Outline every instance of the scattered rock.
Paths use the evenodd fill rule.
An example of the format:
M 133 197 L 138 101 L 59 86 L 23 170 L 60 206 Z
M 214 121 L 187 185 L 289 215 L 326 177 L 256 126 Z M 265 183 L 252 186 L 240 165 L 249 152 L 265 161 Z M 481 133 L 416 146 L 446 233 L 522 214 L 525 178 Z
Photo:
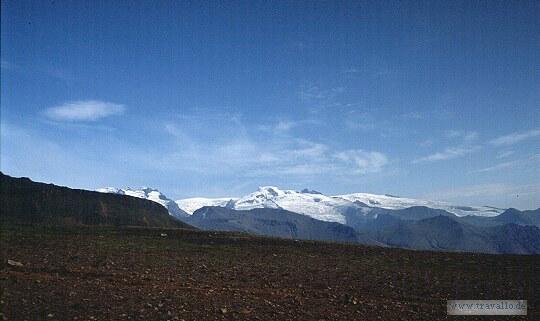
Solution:
M 17 261 L 8 259 L 7 262 L 8 265 L 16 267 L 22 267 L 23 265 L 22 263 Z

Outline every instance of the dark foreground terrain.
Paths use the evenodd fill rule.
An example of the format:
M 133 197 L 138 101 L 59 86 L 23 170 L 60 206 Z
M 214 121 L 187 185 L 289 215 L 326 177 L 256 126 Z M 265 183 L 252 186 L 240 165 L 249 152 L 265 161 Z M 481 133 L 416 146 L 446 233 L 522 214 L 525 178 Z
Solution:
M 497 255 L 427 252 L 317 242 L 274 239 L 227 233 L 177 229 L 82 227 L 5 227 L 1 229 L 1 259 L 0 281 L 2 318 L 9 320 L 330 320 L 475 320 L 475 317 L 446 317 L 446 299 L 529 299 L 528 320 L 540 319 L 537 291 L 540 287 L 540 256 Z M 524 317 L 511 317 L 516 321 Z

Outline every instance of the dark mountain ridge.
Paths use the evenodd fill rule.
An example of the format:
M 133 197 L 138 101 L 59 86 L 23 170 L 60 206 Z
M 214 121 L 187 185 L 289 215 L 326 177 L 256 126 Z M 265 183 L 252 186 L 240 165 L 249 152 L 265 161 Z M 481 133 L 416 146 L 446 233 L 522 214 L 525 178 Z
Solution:
M 95 192 L 58 186 L 49 184 L 34 182 L 27 178 L 14 178 L 0 172 L 0 220 L 2 224 L 37 224 L 60 225 L 124 225 L 166 227 L 191 228 L 190 226 L 171 217 L 163 206 L 154 202 L 129 196 Z
M 496 216 L 490 217 L 467 216 L 459 218 L 461 221 L 470 224 L 483 227 L 488 226 L 498 226 L 506 224 L 515 224 L 524 226 L 528 226 L 527 225 L 540 227 L 540 209 L 533 210 L 529 210 L 521 211 L 513 208 L 509 208 L 502 213 Z
M 495 225 L 480 226 L 476 224 L 470 224 L 463 218 L 444 211 L 421 207 L 417 207 L 400 210 L 380 210 L 373 216 L 367 216 L 356 213 L 349 213 L 347 217 L 347 225 L 321 221 L 281 209 L 261 208 L 243 211 L 219 207 L 202 207 L 185 221 L 204 230 L 240 231 L 254 234 L 287 238 L 340 241 L 414 249 L 419 250 L 458 251 L 492 253 L 540 254 L 540 229 L 533 225 L 523 225 L 499 222 Z M 481 218 L 489 222 L 492 218 Z
M 442 215 L 416 220 L 405 220 L 389 214 L 381 214 L 376 218 L 357 228 L 357 232 L 366 238 L 380 242 L 389 246 L 423 250 L 459 251 L 491 253 L 540 254 L 540 229 L 533 225 L 521 225 L 513 223 L 500 223 L 496 225 L 486 225 L 470 224 L 462 218 L 456 216 Z M 484 218 L 488 223 L 490 218 Z
M 254 234 L 286 238 L 351 242 L 357 242 L 357 236 L 355 230 L 351 227 L 337 223 L 320 221 L 306 216 L 281 209 L 259 208 L 245 211 L 229 209 L 222 207 L 204 207 L 194 212 L 192 216 L 186 219 L 186 222 L 196 227 L 207 230 L 218 230 L 248 232 Z

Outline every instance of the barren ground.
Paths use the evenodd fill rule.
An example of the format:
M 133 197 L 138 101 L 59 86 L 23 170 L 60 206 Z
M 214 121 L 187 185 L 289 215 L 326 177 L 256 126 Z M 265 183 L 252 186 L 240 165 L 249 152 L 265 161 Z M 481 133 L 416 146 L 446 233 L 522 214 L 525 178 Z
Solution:
M 446 299 L 528 299 L 528 319 L 540 319 L 540 310 L 536 291 L 540 288 L 540 256 L 496 255 L 424 252 L 330 243 L 273 239 L 229 233 L 133 228 L 69 228 L 3 227 L 1 231 L 1 264 L 0 277 L 2 317 L 7 320 L 334 320 L 475 320 L 475 318 L 446 316 Z M 22 266 L 7 265 L 8 259 L 20 262 Z M 480 318 L 480 320 L 504 320 L 504 318 Z

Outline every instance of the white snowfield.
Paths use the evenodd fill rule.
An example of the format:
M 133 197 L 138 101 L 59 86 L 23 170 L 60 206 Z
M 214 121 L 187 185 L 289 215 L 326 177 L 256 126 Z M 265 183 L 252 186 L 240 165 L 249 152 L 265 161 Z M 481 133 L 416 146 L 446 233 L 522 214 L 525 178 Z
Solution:
M 209 198 L 198 197 L 194 198 L 189 198 L 176 201 L 176 204 L 182 209 L 189 214 L 193 214 L 197 210 L 203 207 L 207 206 L 211 206 L 226 207 L 229 202 L 237 200 L 237 198 L 214 198 L 216 199 Z
M 342 223 L 346 223 L 345 212 L 352 209 L 361 209 L 356 213 L 369 214 L 371 210 L 378 208 L 397 210 L 417 206 L 423 206 L 431 208 L 444 210 L 459 216 L 473 215 L 478 216 L 496 216 L 505 210 L 486 206 L 458 206 L 443 202 L 413 199 L 394 196 L 363 193 L 356 193 L 344 195 L 328 196 L 312 191 L 305 190 L 301 192 L 293 190 L 282 190 L 273 186 L 260 187 L 257 191 L 239 198 L 228 197 L 222 198 L 205 198 L 201 197 L 182 199 L 174 202 L 155 189 L 145 188 L 139 190 L 129 189 L 121 189 L 110 187 L 99 189 L 100 192 L 122 194 L 151 200 L 160 204 L 167 208 L 172 216 L 180 218 L 188 216 L 204 206 L 214 206 L 225 207 L 238 210 L 248 210 L 258 208 L 279 208 L 311 217 L 318 220 Z
M 293 212 L 306 215 L 319 220 L 343 223 L 347 223 L 342 212 L 346 207 L 353 205 L 348 201 L 342 199 L 338 199 L 320 194 L 304 193 L 292 190 L 280 190 L 279 188 L 271 186 L 260 187 L 258 191 L 245 196 L 235 201 L 231 208 L 239 210 L 248 210 L 256 208 L 281 208 Z
M 435 209 L 441 209 L 459 216 L 465 216 L 469 215 L 480 216 L 495 216 L 504 212 L 504 209 L 486 206 L 463 206 L 453 205 L 445 202 L 413 199 L 400 197 L 389 195 L 380 195 L 364 193 L 354 193 L 352 194 L 333 196 L 353 202 L 360 202 L 372 207 L 376 207 L 388 209 L 403 209 L 416 206 L 423 206 Z
M 361 213 L 368 214 L 372 208 L 396 209 L 403 209 L 415 206 L 422 206 L 445 210 L 458 216 L 474 215 L 479 216 L 496 216 L 505 210 L 486 206 L 482 207 L 458 206 L 442 202 L 421 200 L 385 195 L 380 195 L 364 193 L 358 193 L 334 196 L 328 196 L 314 192 L 300 192 L 292 190 L 282 190 L 273 186 L 263 186 L 257 191 L 237 199 L 233 198 L 221 198 L 217 199 L 203 198 L 194 198 L 175 201 L 183 210 L 191 214 L 201 207 L 208 206 L 218 206 L 227 207 L 238 210 L 247 210 L 257 208 L 279 208 L 306 215 L 319 220 L 346 223 L 344 212 L 352 207 L 362 209 Z

